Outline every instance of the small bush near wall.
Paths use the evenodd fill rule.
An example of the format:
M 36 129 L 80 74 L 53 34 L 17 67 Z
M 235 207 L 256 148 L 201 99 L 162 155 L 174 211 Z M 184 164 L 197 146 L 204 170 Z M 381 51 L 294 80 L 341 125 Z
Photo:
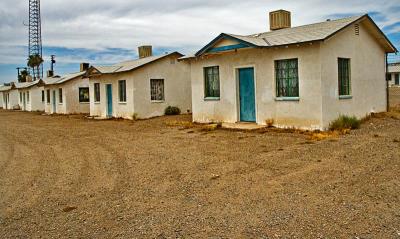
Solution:
M 359 129 L 361 125 L 361 120 L 358 119 L 354 116 L 351 117 L 342 115 L 337 119 L 333 121 L 330 125 L 330 130 L 336 130 L 353 129 Z
M 179 115 L 181 112 L 181 110 L 177 107 L 168 106 L 165 110 L 165 115 Z

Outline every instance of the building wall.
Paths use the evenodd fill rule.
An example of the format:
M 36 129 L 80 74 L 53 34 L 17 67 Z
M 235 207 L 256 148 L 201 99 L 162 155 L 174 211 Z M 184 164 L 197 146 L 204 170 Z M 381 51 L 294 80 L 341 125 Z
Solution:
M 45 87 L 41 87 L 33 86 L 33 87 L 25 89 L 20 89 L 18 90 L 19 94 L 19 103 L 21 110 L 28 111 L 44 111 L 44 104 L 42 101 L 41 93 L 44 88 Z M 24 104 L 23 100 L 23 96 L 21 102 L 21 94 L 25 96 L 25 104 Z M 29 97 L 28 99 L 28 95 L 29 93 Z
M 149 118 L 163 115 L 166 107 L 170 105 L 179 107 L 183 113 L 191 110 L 190 73 L 190 68 L 188 64 L 184 62 L 177 62 L 177 56 L 172 55 L 134 71 L 123 73 L 102 75 L 97 77 L 90 78 L 90 112 L 91 116 L 107 117 L 106 84 L 112 84 L 113 117 L 132 119 L 134 115 L 139 118 Z M 164 79 L 164 88 L 165 102 L 151 102 L 150 91 L 150 79 Z M 126 80 L 126 88 L 127 100 L 123 103 L 119 103 L 118 84 L 118 80 Z M 100 102 L 94 102 L 94 83 L 100 83 Z
M 89 87 L 89 80 L 86 78 L 82 79 L 74 79 L 62 84 L 46 86 L 45 89 L 45 94 L 47 98 L 46 90 L 50 90 L 50 103 L 45 103 L 46 107 L 45 108 L 45 112 L 50 114 L 54 113 L 61 114 L 88 114 L 90 111 L 90 103 L 83 102 L 79 102 L 79 88 L 84 87 Z M 60 103 L 59 96 L 59 89 L 62 89 L 62 103 Z M 55 94 L 56 104 L 56 109 L 54 110 L 53 98 L 53 94 Z
M 211 122 L 225 122 L 234 123 L 239 121 L 238 79 L 237 74 L 237 68 L 254 67 L 255 74 L 256 122 L 261 125 L 265 125 L 267 120 L 273 120 L 276 127 L 292 127 L 312 129 L 320 128 L 322 124 L 321 111 L 321 83 L 320 50 L 319 43 L 297 46 L 290 46 L 287 48 L 265 49 L 249 49 L 218 55 L 213 55 L 204 59 L 191 61 L 191 65 L 193 117 L 193 121 L 202 123 Z M 274 69 L 275 60 L 291 59 L 298 58 L 299 76 L 299 87 L 300 101 L 276 101 L 275 74 Z M 219 66 L 220 72 L 220 100 L 216 101 L 208 101 L 204 99 L 204 77 L 203 68 L 210 66 Z
M 8 99 L 7 105 L 4 108 L 12 110 L 14 107 L 18 107 L 19 105 L 19 94 L 17 89 L 13 89 L 15 90 L 10 90 L 2 93 L 7 95 L 6 96 Z
M 4 92 L 0 92 L 0 108 L 4 109 L 3 93 Z
M 395 78 L 396 74 L 398 74 L 400 78 L 400 72 L 396 72 L 398 73 L 389 73 L 390 77 L 389 76 L 390 81 L 389 82 L 389 86 L 395 86 L 393 87 L 399 86 L 400 86 L 400 85 L 396 85 Z
M 356 35 L 354 25 L 341 32 L 321 45 L 322 72 L 323 112 L 323 127 L 329 127 L 329 124 L 340 115 L 353 115 L 359 118 L 364 117 L 372 112 L 381 112 L 386 110 L 385 52 L 377 42 L 370 34 L 362 24 L 360 24 L 360 35 Z M 339 99 L 338 86 L 338 64 L 337 62 L 339 57 L 350 58 L 351 64 L 351 85 L 352 99 Z

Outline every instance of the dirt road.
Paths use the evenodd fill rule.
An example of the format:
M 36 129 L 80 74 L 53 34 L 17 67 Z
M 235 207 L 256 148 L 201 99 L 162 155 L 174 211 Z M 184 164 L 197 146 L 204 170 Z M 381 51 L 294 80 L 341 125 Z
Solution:
M 200 130 L 167 126 L 166 121 L 190 121 L 190 116 L 166 117 L 143 121 L 101 121 L 87 120 L 80 116 L 47 116 L 31 113 L 0 111 L 0 238 L 319 238 L 400 238 L 400 120 L 392 118 L 375 118 L 363 125 L 361 130 L 352 131 L 349 135 L 317 142 L 310 141 L 306 135 L 277 132 L 236 132 L 221 130 L 206 132 Z

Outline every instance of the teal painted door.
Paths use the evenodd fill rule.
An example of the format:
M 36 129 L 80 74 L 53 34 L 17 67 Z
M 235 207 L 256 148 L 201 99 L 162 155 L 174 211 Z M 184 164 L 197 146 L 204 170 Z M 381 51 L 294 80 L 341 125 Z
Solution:
M 254 72 L 254 68 L 244 68 L 239 70 L 239 85 L 240 107 L 240 121 L 245 122 L 256 122 L 255 96 Z
M 110 84 L 106 85 L 107 104 L 107 117 L 112 117 L 113 113 L 113 109 L 112 96 L 112 86 L 113 85 Z
M 53 113 L 57 113 L 56 110 L 56 91 L 53 91 L 53 95 L 52 99 L 53 97 L 53 103 L 52 101 L 53 105 Z

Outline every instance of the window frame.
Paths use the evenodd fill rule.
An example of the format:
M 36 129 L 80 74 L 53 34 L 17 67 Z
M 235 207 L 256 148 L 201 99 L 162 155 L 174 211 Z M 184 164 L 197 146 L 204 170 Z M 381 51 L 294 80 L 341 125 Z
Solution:
M 100 87 L 100 83 L 94 83 L 94 102 L 96 103 L 100 103 L 101 99 Z
M 89 87 L 79 87 L 78 90 L 78 95 L 79 103 L 81 104 L 85 104 L 90 103 L 90 94 Z M 87 90 L 88 95 L 87 100 L 83 101 L 81 97 L 82 94 L 81 93 L 82 90 Z
M 280 59 L 274 60 L 274 69 L 275 91 L 275 97 L 276 101 L 299 101 L 300 99 L 300 85 L 299 64 L 299 58 L 289 58 L 285 59 Z M 296 66 L 295 69 L 296 78 L 297 84 L 297 88 L 295 94 L 291 95 L 289 93 L 286 95 L 281 94 L 281 90 L 280 84 L 282 80 L 287 81 L 291 81 L 293 77 L 286 77 L 279 78 L 279 71 L 282 70 L 287 70 L 287 71 L 291 70 L 290 68 L 282 69 L 278 67 L 284 62 L 289 66 L 291 61 L 295 61 Z M 290 83 L 286 82 L 284 83 L 289 86 L 285 87 L 288 92 L 290 90 Z M 286 72 L 283 74 L 287 75 L 290 73 Z
M 45 96 L 45 90 L 42 90 L 42 103 L 44 103 L 46 101 Z
M 400 85 L 400 73 L 395 73 L 394 76 L 394 85 L 398 85 L 396 86 Z
M 124 104 L 127 102 L 127 98 L 126 91 L 127 93 L 126 86 L 126 80 L 118 80 L 118 97 L 119 103 Z M 122 90 L 121 83 L 123 83 L 123 88 Z
M 60 88 L 58 90 L 58 102 L 59 104 L 63 104 L 63 90 L 64 89 Z
M 218 66 L 208 66 L 203 68 L 203 74 L 204 84 L 203 82 L 204 90 L 204 100 L 209 101 L 219 101 L 221 96 L 221 86 L 220 67 Z M 212 92 L 215 93 L 217 92 L 217 94 L 209 95 L 210 92 L 209 92 L 208 88 L 210 84 L 209 81 L 212 80 L 208 78 L 210 75 L 207 71 L 211 69 L 212 70 L 211 77 L 215 78 L 217 75 L 218 89 L 219 90 L 212 90 L 216 92 Z M 213 72 L 217 69 L 217 73 Z
M 352 89 L 351 70 L 351 59 L 349 58 L 339 57 L 337 61 L 338 71 L 338 91 L 339 99 L 351 99 L 352 97 Z M 340 71 L 343 70 L 343 65 L 341 65 L 341 61 L 346 61 L 347 65 L 347 72 L 344 73 Z M 347 80 L 346 85 L 341 85 L 343 84 L 343 80 Z M 347 76 L 348 79 L 342 79 L 343 75 Z M 345 92 L 342 91 L 345 90 Z M 346 88 L 348 89 L 343 89 Z
M 160 103 L 165 102 L 165 79 L 150 79 L 150 98 L 151 102 L 156 103 Z M 162 99 L 153 99 L 153 83 L 158 83 L 156 82 L 161 82 L 162 84 Z M 155 96 L 156 98 L 156 95 Z
M 51 95 L 50 97 L 51 92 L 49 88 L 46 92 L 46 102 L 47 104 L 51 104 Z

